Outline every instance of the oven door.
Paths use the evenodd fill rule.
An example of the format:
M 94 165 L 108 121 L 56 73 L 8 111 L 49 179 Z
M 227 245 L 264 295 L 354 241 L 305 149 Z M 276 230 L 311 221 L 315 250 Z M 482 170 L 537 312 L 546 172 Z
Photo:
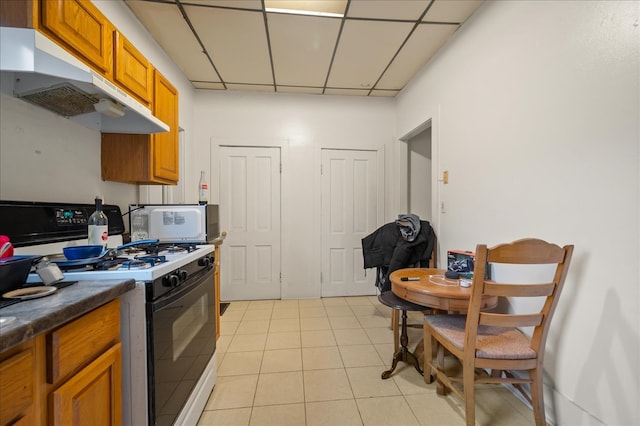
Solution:
M 171 425 L 180 412 L 215 351 L 216 343 L 216 321 L 214 297 L 214 277 L 213 270 L 208 270 L 196 278 L 188 280 L 183 284 L 154 302 L 147 302 L 148 377 L 149 425 Z

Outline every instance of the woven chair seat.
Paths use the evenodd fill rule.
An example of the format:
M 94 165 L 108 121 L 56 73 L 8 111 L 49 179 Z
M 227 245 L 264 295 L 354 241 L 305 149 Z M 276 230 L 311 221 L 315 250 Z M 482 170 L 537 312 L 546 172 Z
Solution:
M 495 327 L 482 325 L 478 327 L 478 332 L 476 348 L 476 357 L 490 359 L 531 359 L 536 358 L 536 353 L 530 346 L 529 338 L 518 329 L 511 327 Z M 461 351 L 464 347 L 466 315 L 431 315 L 425 317 L 425 321 L 429 323 L 435 330 L 438 333 Z

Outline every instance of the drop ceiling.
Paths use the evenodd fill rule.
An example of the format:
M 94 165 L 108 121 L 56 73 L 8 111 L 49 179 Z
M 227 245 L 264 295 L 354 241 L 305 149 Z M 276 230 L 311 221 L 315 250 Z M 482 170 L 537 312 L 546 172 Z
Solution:
M 132 11 L 197 89 L 367 96 L 395 96 L 479 7 L 483 0 L 318 0 L 314 1 L 234 0 L 124 0 Z M 343 13 L 342 17 L 323 15 L 304 15 L 294 11 L 279 13 L 267 11 L 271 1 L 278 4 L 273 6 L 300 9 L 309 6 L 329 6 L 332 13 Z

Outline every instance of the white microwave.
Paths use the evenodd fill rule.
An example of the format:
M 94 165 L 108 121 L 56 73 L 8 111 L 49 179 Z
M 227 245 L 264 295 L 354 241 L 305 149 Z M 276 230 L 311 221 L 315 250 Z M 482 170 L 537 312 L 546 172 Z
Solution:
M 150 204 L 146 205 L 129 205 L 129 218 L 131 242 L 148 239 L 157 239 L 161 242 L 190 243 L 197 243 L 206 244 L 219 236 L 219 229 L 218 206 L 210 204 L 203 205 L 195 204 Z

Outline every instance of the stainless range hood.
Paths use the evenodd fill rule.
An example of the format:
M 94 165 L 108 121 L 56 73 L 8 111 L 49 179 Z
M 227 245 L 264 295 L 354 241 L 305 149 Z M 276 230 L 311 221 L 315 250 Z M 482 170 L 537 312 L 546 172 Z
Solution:
M 43 35 L 34 29 L 0 27 L 0 75 L 2 91 L 47 109 L 90 128 L 101 132 L 147 134 L 169 131 L 169 126 L 152 115 L 150 110 Z

